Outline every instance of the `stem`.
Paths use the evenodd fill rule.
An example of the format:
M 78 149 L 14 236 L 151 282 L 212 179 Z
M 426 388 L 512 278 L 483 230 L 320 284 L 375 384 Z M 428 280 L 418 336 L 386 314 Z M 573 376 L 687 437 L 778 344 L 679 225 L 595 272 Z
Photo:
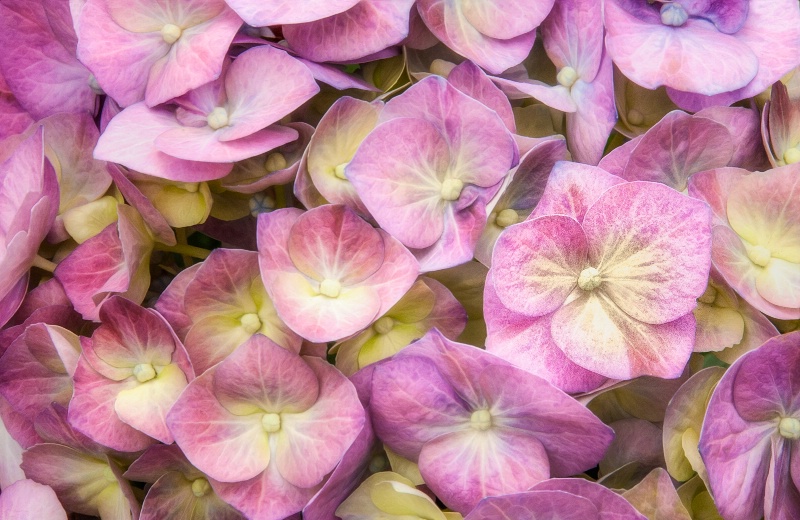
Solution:
M 49 260 L 48 260 L 37 254 L 33 260 L 33 266 L 49 272 L 53 273 L 57 266 L 57 264 Z
M 166 252 L 174 253 L 200 259 L 204 259 L 208 257 L 211 251 L 201 248 L 185 244 L 177 244 L 173 246 L 168 246 L 157 242 L 155 249 Z

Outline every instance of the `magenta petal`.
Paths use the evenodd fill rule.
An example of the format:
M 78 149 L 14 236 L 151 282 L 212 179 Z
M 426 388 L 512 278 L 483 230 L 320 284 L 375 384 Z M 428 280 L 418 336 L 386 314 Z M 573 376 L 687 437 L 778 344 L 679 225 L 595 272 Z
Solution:
M 484 497 L 523 491 L 537 483 L 548 478 L 550 469 L 546 451 L 535 435 L 514 429 L 483 431 L 468 428 L 438 436 L 425 444 L 419 456 L 420 471 L 427 484 L 448 507 L 460 512 L 469 512 Z
M 424 444 L 438 436 L 457 429 L 455 425 L 463 421 L 465 428 L 468 421 L 468 412 L 465 404 L 454 391 L 431 360 L 412 357 L 407 357 L 375 366 L 372 387 L 371 408 L 376 434 L 394 451 L 406 458 L 416 460 Z
M 595 506 L 591 501 L 571 493 L 558 490 L 534 490 L 526 492 L 497 496 L 491 496 L 483 500 L 466 516 L 464 520 L 498 520 L 502 514 L 506 519 L 536 518 L 566 520 L 603 520 Z M 509 512 L 516 516 L 509 517 Z
M 688 179 L 692 174 L 702 171 L 727 166 L 733 155 L 734 147 L 730 133 L 726 127 L 710 119 L 694 117 L 679 111 L 673 111 L 668 114 L 644 135 L 633 151 L 629 160 L 620 176 L 630 181 L 644 181 L 661 182 L 681 192 L 687 188 Z
M 577 286 L 579 275 L 586 265 L 587 241 L 579 223 L 569 217 L 555 215 L 541 217 L 510 227 L 498 238 L 493 255 L 491 277 L 498 296 L 504 306 L 533 317 L 546 315 L 558 309 Z

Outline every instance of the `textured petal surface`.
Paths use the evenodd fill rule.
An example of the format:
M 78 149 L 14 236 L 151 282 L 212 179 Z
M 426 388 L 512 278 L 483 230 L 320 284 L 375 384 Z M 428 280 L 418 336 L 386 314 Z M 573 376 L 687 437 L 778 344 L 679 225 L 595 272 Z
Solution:
M 314 0 L 307 3 L 298 4 L 292 0 L 279 0 L 267 3 L 251 0 L 231 0 L 227 2 L 249 25 L 257 27 L 308 22 L 327 17 L 343 12 L 357 4 L 361 0 Z
M 48 486 L 37 483 L 32 480 L 24 479 L 4 488 L 0 500 L 0 517 L 21 520 L 34 520 L 43 519 L 56 520 L 67 519 L 66 513 L 60 503 L 54 491 Z

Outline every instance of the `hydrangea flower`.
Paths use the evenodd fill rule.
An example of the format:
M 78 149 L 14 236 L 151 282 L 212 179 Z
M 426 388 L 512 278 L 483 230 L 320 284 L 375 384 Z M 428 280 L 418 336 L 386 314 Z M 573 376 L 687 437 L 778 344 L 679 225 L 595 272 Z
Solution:
M 469 512 L 483 497 L 522 491 L 551 476 L 569 476 L 595 465 L 611 441 L 612 431 L 581 405 L 543 380 L 479 349 L 450 341 L 434 330 L 390 359 L 374 367 L 370 407 L 376 434 L 391 449 L 400 455 L 418 463 L 421 474 L 428 486 L 448 507 L 463 513 Z
M 313 342 L 337 340 L 360 331 L 391 308 L 412 285 L 418 274 L 418 264 L 409 251 L 383 230 L 373 228 L 346 206 L 326 205 L 304 212 L 291 208 L 260 215 L 258 229 L 259 261 L 264 284 L 281 319 L 299 335 Z
M 644 182 L 620 183 L 620 179 L 592 167 L 560 163 L 561 174 L 554 172 L 535 213 L 525 222 L 508 228 L 498 239 L 489 276 L 495 298 L 487 295 L 486 306 L 489 350 L 539 373 L 550 373 L 563 384 L 586 390 L 601 383 L 589 374 L 574 371 L 574 365 L 608 378 L 627 379 L 647 374 L 675 378 L 682 372 L 694 345 L 695 323 L 692 311 L 706 284 L 710 266 L 710 211 L 707 205 L 684 196 L 663 185 Z
M 800 490 L 797 484 L 800 431 L 800 374 L 797 369 L 800 364 L 800 331 L 772 338 L 758 349 L 742 356 L 724 374 L 711 397 L 700 436 L 699 449 L 708 473 L 709 487 L 720 513 L 724 518 L 734 520 L 756 520 L 764 516 L 771 519 L 788 519 L 800 516 Z

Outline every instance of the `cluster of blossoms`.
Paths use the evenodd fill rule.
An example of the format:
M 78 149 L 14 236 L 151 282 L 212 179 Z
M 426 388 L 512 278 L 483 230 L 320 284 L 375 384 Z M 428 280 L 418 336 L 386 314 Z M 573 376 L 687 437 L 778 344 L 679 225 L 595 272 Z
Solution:
M 0 5 L 0 435 L 0 519 L 25 520 L 99 517 L 103 520 L 568 520 L 790 520 L 800 518 L 800 71 L 800 4 L 795 0 L 1 0 Z

